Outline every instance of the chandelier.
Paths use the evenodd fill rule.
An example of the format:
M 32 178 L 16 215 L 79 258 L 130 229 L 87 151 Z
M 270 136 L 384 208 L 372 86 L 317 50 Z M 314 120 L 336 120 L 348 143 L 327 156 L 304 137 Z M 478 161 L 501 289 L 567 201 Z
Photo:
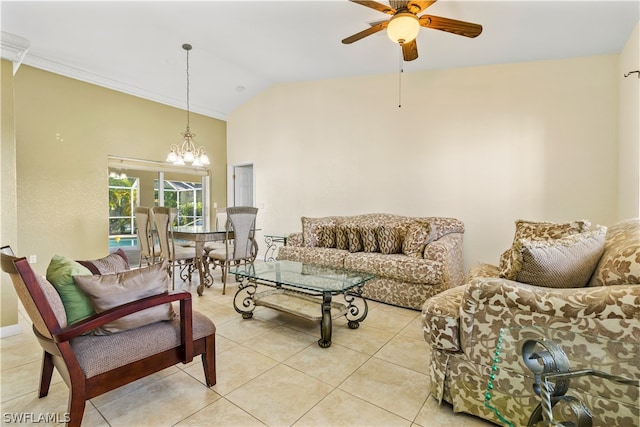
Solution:
M 172 144 L 168 155 L 166 161 L 178 165 L 184 165 L 188 162 L 194 166 L 201 166 L 210 164 L 205 148 L 201 146 L 197 149 L 194 138 L 195 134 L 190 131 L 189 84 L 189 52 L 193 47 L 189 44 L 183 44 L 182 47 L 187 53 L 186 69 L 187 95 L 187 123 L 185 132 L 181 133 L 183 140 L 177 144 Z

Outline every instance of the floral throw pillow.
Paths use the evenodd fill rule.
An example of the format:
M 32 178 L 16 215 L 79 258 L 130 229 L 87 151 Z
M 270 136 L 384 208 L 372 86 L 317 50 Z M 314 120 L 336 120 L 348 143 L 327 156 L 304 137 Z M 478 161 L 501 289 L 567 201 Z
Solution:
M 409 256 L 422 259 L 425 246 L 431 241 L 431 228 L 428 222 L 416 221 L 411 223 L 408 228 L 402 244 L 402 252 Z

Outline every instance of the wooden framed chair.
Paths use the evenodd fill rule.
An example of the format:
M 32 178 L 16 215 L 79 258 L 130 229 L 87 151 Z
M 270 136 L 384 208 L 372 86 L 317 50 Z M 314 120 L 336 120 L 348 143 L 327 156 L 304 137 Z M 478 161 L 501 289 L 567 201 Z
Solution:
M 223 289 L 222 294 L 225 295 L 228 269 L 232 264 L 236 265 L 253 263 L 257 255 L 258 247 L 254 237 L 255 231 L 255 225 L 258 209 L 253 207 L 227 207 L 226 244 L 223 248 L 211 250 L 208 254 L 208 258 L 213 267 L 219 265 L 222 270 Z
M 168 265 L 169 273 L 172 279 L 172 289 L 175 289 L 175 267 L 180 267 L 180 278 L 191 282 L 192 274 L 195 269 L 194 259 L 196 255 L 195 251 L 195 247 L 188 246 L 186 247 L 176 244 L 173 237 L 173 223 L 177 216 L 177 209 L 157 206 L 152 208 L 153 218 L 158 236 L 160 249 L 160 260 L 168 260 Z
M 140 250 L 140 258 L 139 267 L 141 267 L 143 260 L 148 264 L 152 264 L 157 261 L 160 255 L 160 248 L 155 246 L 154 237 L 152 231 L 152 210 L 148 207 L 139 206 L 134 208 L 134 212 L 137 226 L 138 246 Z
M 191 362 L 194 356 L 201 355 L 206 384 L 210 387 L 216 383 L 215 346 L 215 326 L 209 318 L 193 310 L 191 294 L 187 292 L 166 292 L 118 306 L 68 326 L 65 311 L 59 295 L 51 283 L 42 277 L 37 276 L 26 259 L 15 257 L 10 247 L 0 247 L 0 268 L 10 276 L 19 298 L 33 323 L 33 331 L 43 349 L 43 357 L 39 393 L 40 398 L 47 396 L 55 367 L 69 388 L 68 412 L 70 416 L 66 426 L 81 426 L 86 401 L 97 396 L 179 363 Z M 160 321 L 133 329 L 109 335 L 85 335 L 96 328 L 128 315 L 151 307 L 179 301 L 180 318 L 170 321 Z

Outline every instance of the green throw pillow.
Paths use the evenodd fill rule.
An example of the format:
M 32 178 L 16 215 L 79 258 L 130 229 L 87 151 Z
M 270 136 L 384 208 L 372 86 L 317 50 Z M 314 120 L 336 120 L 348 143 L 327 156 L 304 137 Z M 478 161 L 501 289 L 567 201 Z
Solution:
M 59 255 L 54 255 L 46 271 L 46 278 L 55 288 L 59 294 L 63 303 L 69 325 L 95 314 L 92 304 L 86 293 L 77 286 L 73 279 L 73 275 L 92 275 L 91 271 L 77 262 Z

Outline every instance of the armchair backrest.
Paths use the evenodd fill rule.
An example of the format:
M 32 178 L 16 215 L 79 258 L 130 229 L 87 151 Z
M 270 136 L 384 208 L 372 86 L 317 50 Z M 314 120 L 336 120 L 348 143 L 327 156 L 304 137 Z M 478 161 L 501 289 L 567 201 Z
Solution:
M 138 232 L 137 231 L 139 249 L 142 257 L 151 258 L 155 256 L 154 251 L 153 237 L 151 229 L 151 219 L 150 217 L 152 213 L 151 209 L 147 207 L 137 206 L 134 210 Z
M 237 260 L 251 258 L 255 256 L 257 252 L 257 245 L 254 238 L 256 217 L 258 209 L 253 207 L 241 206 L 243 207 L 227 207 L 227 234 L 233 233 L 233 237 L 234 243 L 233 247 L 234 251 L 232 259 Z
M 9 246 L 0 248 L 0 268 L 10 276 L 15 290 L 20 300 L 33 324 L 35 330 L 44 338 L 52 339 L 52 335 L 67 326 L 67 318 L 61 298 L 51 283 L 45 279 L 37 276 L 25 258 L 15 257 L 13 252 Z
M 153 216 L 160 245 L 160 251 L 161 249 L 160 258 L 168 260 L 173 260 L 174 249 L 173 230 L 172 224 L 177 217 L 177 210 L 173 208 L 157 206 L 152 208 Z

